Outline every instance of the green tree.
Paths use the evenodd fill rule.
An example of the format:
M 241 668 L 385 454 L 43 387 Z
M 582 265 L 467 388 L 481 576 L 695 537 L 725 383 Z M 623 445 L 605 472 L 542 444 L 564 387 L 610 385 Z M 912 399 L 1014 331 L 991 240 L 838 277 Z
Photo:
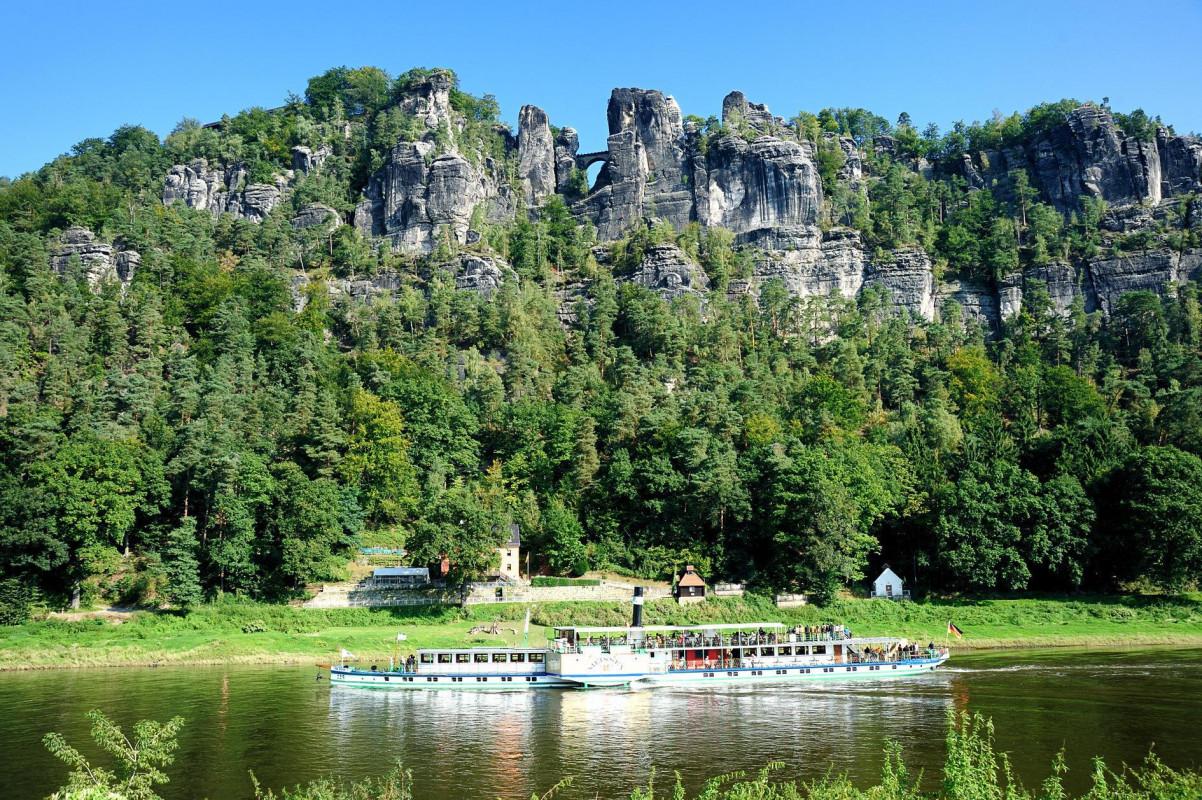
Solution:
M 1147 447 L 1132 454 L 1112 478 L 1104 495 L 1107 500 L 1104 515 L 1108 563 L 1113 577 L 1122 580 L 1145 579 L 1162 588 L 1177 591 L 1195 584 L 1202 565 L 1202 459 L 1172 447 Z
M 409 458 L 409 443 L 405 436 L 405 427 L 399 406 L 394 402 L 383 400 L 369 391 L 358 389 L 352 393 L 347 421 L 351 428 L 347 451 L 340 468 L 343 479 L 358 491 L 360 504 L 369 520 L 378 523 L 393 523 L 407 518 L 416 509 L 418 490 L 415 472 Z
M 60 733 L 47 733 L 42 742 L 52 754 L 71 768 L 67 783 L 56 797 L 121 798 L 125 800 L 161 800 L 155 788 L 170 781 L 163 769 L 173 763 L 178 745 L 178 734 L 184 723 L 183 717 L 175 717 L 164 724 L 144 719 L 134 725 L 132 740 L 120 727 L 97 709 L 86 714 L 92 723 L 91 737 L 98 748 L 114 760 L 113 769 L 93 765 L 80 751 L 69 745 Z
M 819 447 L 793 446 L 785 454 L 770 450 L 760 455 L 757 483 L 760 488 L 752 502 L 759 534 L 760 569 L 775 586 L 801 588 L 823 601 L 831 599 L 840 584 L 862 578 L 868 555 L 878 547 L 871 528 L 886 515 L 902 509 L 912 489 L 903 458 L 894 447 L 862 444 L 847 444 Z
M 584 532 L 574 511 L 565 506 L 560 498 L 553 498 L 542 516 L 542 538 L 544 542 L 542 554 L 552 571 L 558 574 L 580 574 L 587 570 L 586 550 L 583 541 Z
M 194 517 L 184 517 L 178 525 L 170 528 L 166 535 L 161 551 L 161 557 L 166 578 L 165 593 L 168 600 L 181 609 L 188 609 L 200 603 L 203 598 L 197 553 L 196 521 Z

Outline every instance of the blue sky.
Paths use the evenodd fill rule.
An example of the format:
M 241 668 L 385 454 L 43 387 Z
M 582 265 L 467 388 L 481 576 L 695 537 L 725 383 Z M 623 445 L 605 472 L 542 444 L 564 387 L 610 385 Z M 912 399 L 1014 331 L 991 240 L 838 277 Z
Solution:
M 1202 131 L 1202 82 L 1198 58 L 1202 36 L 1202 1 L 1163 0 L 1147 5 L 1107 0 L 1015 0 L 1011 2 L 729 2 L 603 2 L 505 3 L 397 2 L 382 4 L 292 1 L 179 3 L 159 2 L 6 3 L 0 55 L 0 175 L 14 176 L 37 167 L 87 136 L 106 136 L 123 123 L 143 124 L 163 136 L 184 116 L 208 121 L 253 105 L 277 106 L 290 90 L 302 94 L 307 79 L 331 66 L 375 64 L 395 74 L 413 66 L 452 66 L 466 91 L 495 94 L 510 123 L 524 102 L 542 106 L 556 125 L 578 128 L 583 151 L 604 147 L 606 100 L 614 86 L 657 88 L 675 96 L 686 114 L 718 114 L 723 94 L 736 87 L 782 116 L 829 106 L 864 106 L 892 120 L 904 109 L 918 123 L 980 119 L 1062 97 L 1109 100 L 1118 111 L 1140 106 L 1184 131 Z

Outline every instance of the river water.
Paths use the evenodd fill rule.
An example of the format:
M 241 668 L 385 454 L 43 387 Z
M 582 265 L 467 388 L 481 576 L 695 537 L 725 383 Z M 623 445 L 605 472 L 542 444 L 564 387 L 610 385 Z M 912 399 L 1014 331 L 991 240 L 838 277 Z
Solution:
M 789 777 L 814 778 L 833 768 L 865 786 L 877 780 L 887 739 L 900 742 L 909 767 L 925 769 L 928 783 L 937 782 L 944 752 L 944 721 L 948 710 L 980 711 L 994 719 L 999 747 L 1011 753 L 1019 774 L 1029 786 L 1045 777 L 1056 751 L 1066 748 L 1071 788 L 1085 786 L 1090 757 L 1102 754 L 1112 766 L 1140 761 L 1151 747 L 1169 766 L 1202 768 L 1202 650 L 1156 649 L 1090 651 L 1054 650 L 954 655 L 948 667 L 919 678 L 792 686 L 489 693 L 459 692 L 391 692 L 328 686 L 313 667 L 231 667 L 87 670 L 0 674 L 0 799 L 41 798 L 61 783 L 67 770 L 45 751 L 40 741 L 46 731 L 60 731 L 76 746 L 87 744 L 86 710 L 101 708 L 126 726 L 141 718 L 165 719 L 178 714 L 187 719 L 166 799 L 250 797 L 250 769 L 265 787 L 279 788 L 331 774 L 355 779 L 384 773 L 398 759 L 413 771 L 418 797 L 526 799 L 569 775 L 576 784 L 560 798 L 622 798 L 656 769 L 662 784 L 678 769 L 691 789 L 710 776 L 781 760 Z

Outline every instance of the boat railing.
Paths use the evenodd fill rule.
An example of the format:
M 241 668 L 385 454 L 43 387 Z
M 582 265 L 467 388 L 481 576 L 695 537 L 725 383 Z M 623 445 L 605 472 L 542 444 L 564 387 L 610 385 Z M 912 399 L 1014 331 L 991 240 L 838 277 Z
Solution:
M 570 642 L 565 639 L 556 640 L 551 646 L 552 650 L 562 653 L 579 653 L 585 647 L 600 647 L 605 653 L 614 647 L 627 647 L 654 649 L 706 649 L 837 643 L 853 638 L 851 631 L 842 627 L 822 626 L 810 628 L 800 628 L 790 633 L 741 633 L 707 636 L 700 634 L 655 634 L 646 636 L 582 637 Z

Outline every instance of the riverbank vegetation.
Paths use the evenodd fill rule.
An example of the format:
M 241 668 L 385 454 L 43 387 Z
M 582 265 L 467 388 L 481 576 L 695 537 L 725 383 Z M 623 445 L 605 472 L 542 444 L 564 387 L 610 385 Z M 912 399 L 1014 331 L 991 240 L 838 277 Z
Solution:
M 619 268 L 655 243 L 674 242 L 712 274 L 714 291 L 669 302 L 598 264 L 591 229 L 577 226 L 560 197 L 550 199 L 536 220 L 472 221 L 480 240 L 462 245 L 447 235 L 428 256 L 399 255 L 344 224 L 329 232 L 292 226 L 291 217 L 315 199 L 346 212 L 390 146 L 425 131 L 403 100 L 424 70 L 397 78 L 366 68 L 332 70 L 279 110 L 250 110 L 207 128 L 185 120 L 166 140 L 135 126 L 83 142 L 36 173 L 0 183 L 0 619 L 18 622 L 30 606 L 102 603 L 186 609 L 225 593 L 278 602 L 303 595 L 309 583 L 342 578 L 366 531 L 383 530 L 420 565 L 449 556 L 453 580 L 488 572 L 510 523 L 518 522 L 535 569 L 566 576 L 608 567 L 659 580 L 690 562 L 708 577 L 832 598 L 886 561 L 900 566 L 915 590 L 935 592 L 1183 590 L 1202 573 L 1202 307 L 1192 282 L 1115 299 L 1108 317 L 1077 304 L 1062 314 L 1038 280 L 1023 288 L 1022 307 L 995 337 L 952 304 L 938 323 L 900 313 L 880 289 L 856 298 L 797 298 L 777 279 L 752 294 L 726 296 L 728 277 L 744 277 L 758 255 L 725 232 L 652 224 L 609 248 Z M 891 132 L 905 155 L 958 156 L 970 144 L 1032 137 L 1069 107 L 1062 102 L 992 124 L 919 139 L 908 119 L 895 126 L 861 109 L 826 109 L 797 130 L 852 136 L 866 151 L 862 196 L 832 191 L 826 202 L 855 202 L 846 215 L 875 248 L 925 247 L 942 268 L 982 280 L 1106 245 L 1096 202 L 1066 219 L 1034 197 L 1024 174 L 978 191 L 945 171 L 915 172 L 872 140 Z M 259 224 L 160 202 L 166 170 L 203 156 L 262 182 L 287 167 L 292 145 L 329 146 L 330 156 Z M 130 285 L 91 287 L 79 256 L 50 267 L 63 230 L 77 224 L 142 255 Z M 453 90 L 450 105 L 462 118 L 461 141 L 504 162 L 496 103 Z M 464 249 L 506 258 L 515 273 L 491 295 L 456 288 L 452 263 Z M 364 303 L 328 290 L 331 281 L 387 274 L 396 291 Z M 1177 237 L 1196 237 L 1184 202 L 1170 215 Z
M 783 764 L 770 764 L 758 771 L 732 773 L 710 779 L 697 793 L 687 793 L 679 775 L 665 787 L 652 775 L 646 786 L 632 790 L 628 800 L 653 800 L 657 797 L 700 800 L 1074 800 L 1192 800 L 1202 794 L 1202 774 L 1173 770 L 1150 754 L 1141 766 L 1114 771 L 1098 758 L 1093 763 L 1089 790 L 1072 796 L 1064 787 L 1066 768 L 1062 755 L 1055 760 L 1046 779 L 1035 789 L 1024 787 L 1015 779 L 1008 756 L 996 749 L 992 723 L 979 715 L 964 713 L 948 715 L 945 759 L 937 790 L 923 789 L 923 774 L 907 769 L 900 747 L 892 743 L 885 749 L 880 783 L 870 787 L 858 787 L 844 776 L 831 774 L 807 783 L 778 777 Z M 145 720 L 137 725 L 132 741 L 99 711 L 93 711 L 93 739 L 117 761 L 115 771 L 93 766 L 57 734 L 47 734 L 46 746 L 73 769 L 68 785 L 51 800 L 159 800 L 154 788 L 169 781 L 163 770 L 172 763 L 179 718 L 163 725 Z M 412 800 L 423 795 L 406 770 L 400 765 L 382 777 L 355 782 L 326 779 L 276 793 L 255 783 L 255 800 Z M 573 783 L 570 776 L 532 800 L 550 800 Z
M 381 664 L 419 648 L 522 643 L 526 606 L 515 604 L 479 605 L 465 609 L 436 607 L 384 609 L 310 609 L 238 600 L 198 606 L 189 613 L 144 612 L 71 621 L 55 619 L 0 629 L 0 669 L 42 669 L 95 666 L 245 663 L 308 663 L 332 661 L 344 647 L 362 662 Z M 1202 646 L 1202 595 L 1150 597 L 1121 596 L 896 602 L 881 600 L 836 600 L 827 606 L 778 609 L 767 596 L 750 595 L 744 598 L 718 598 L 699 605 L 680 606 L 669 600 L 646 603 L 646 624 L 779 621 L 791 625 L 844 624 L 857 634 L 901 636 L 921 642 L 945 640 L 949 619 L 965 631 L 965 638 L 954 645 L 971 648 L 1180 644 Z M 627 625 L 631 606 L 623 603 L 579 602 L 532 605 L 529 642 L 542 644 L 548 627 L 559 625 Z M 500 633 L 470 632 L 475 626 L 488 627 L 496 620 Z M 405 633 L 406 641 L 397 643 L 396 634 Z

